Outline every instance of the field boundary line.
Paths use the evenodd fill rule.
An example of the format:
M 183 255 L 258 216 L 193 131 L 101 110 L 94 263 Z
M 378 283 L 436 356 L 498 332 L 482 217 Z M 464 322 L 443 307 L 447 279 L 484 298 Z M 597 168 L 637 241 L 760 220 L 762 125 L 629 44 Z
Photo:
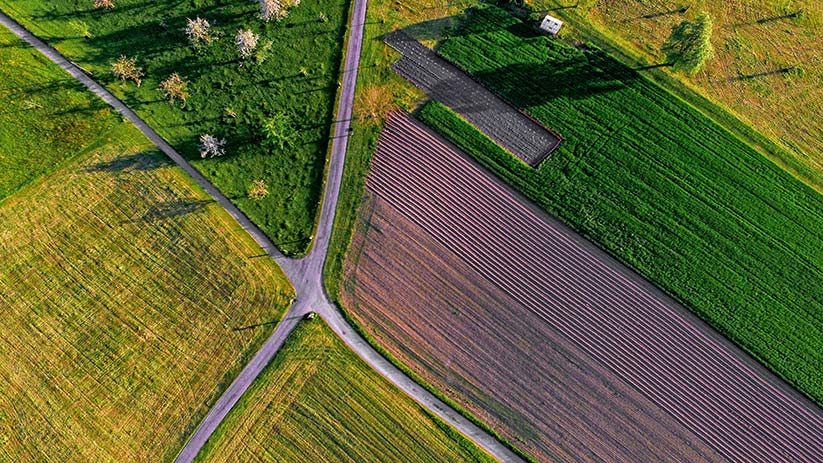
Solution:
M 151 127 L 114 95 L 94 80 L 76 64 L 69 60 L 58 51 L 41 40 L 10 17 L 0 10 L 0 23 L 20 38 L 63 69 L 92 92 L 108 104 L 139 129 L 142 133 L 191 177 L 207 193 L 240 224 L 243 229 L 278 263 L 291 280 L 293 261 L 285 257 L 264 233 L 245 216 L 240 210 Z
M 524 461 L 492 435 L 470 421 L 458 411 L 436 397 L 390 362 L 368 343 L 345 319 L 337 307 L 330 302 L 322 282 L 322 274 L 335 217 L 351 123 L 351 117 L 365 23 L 367 0 L 353 0 L 354 4 L 350 18 L 349 31 L 342 75 L 342 88 L 339 95 L 331 154 L 327 169 L 319 222 L 316 229 L 315 241 L 309 254 L 301 259 L 291 259 L 284 256 L 264 233 L 225 196 L 166 141 L 133 111 L 75 64 L 33 34 L 0 10 L 0 23 L 67 72 L 131 122 L 226 210 L 238 223 L 282 269 L 298 294 L 292 306 L 286 311 L 272 334 L 221 396 L 175 458 L 175 462 L 187 463 L 191 462 L 234 405 L 273 357 L 302 317 L 312 311 L 317 311 L 353 351 L 382 376 L 402 390 L 424 408 L 444 421 L 492 456 L 503 462 L 520 462 Z

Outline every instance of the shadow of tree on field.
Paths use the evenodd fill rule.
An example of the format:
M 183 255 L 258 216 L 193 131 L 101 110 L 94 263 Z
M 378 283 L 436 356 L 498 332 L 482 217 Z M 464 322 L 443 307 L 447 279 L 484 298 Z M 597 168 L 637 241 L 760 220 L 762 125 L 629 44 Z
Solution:
M 730 28 L 740 27 L 747 26 L 753 26 L 767 24 L 773 22 L 790 19 L 795 19 L 801 17 L 803 14 L 803 10 L 801 9 L 794 12 L 780 15 L 771 16 L 749 21 L 728 24 L 723 27 Z
M 172 161 L 164 155 L 158 151 L 150 151 L 120 156 L 112 160 L 98 163 L 87 167 L 82 170 L 86 173 L 105 172 L 117 172 L 133 170 L 140 171 L 147 171 L 169 166 L 173 165 Z
M 183 199 L 176 199 L 169 201 L 151 205 L 149 209 L 137 220 L 145 222 L 152 222 L 164 219 L 171 219 L 197 212 L 201 210 L 210 204 L 216 202 L 212 199 L 203 200 Z
M 517 63 L 478 73 L 473 76 L 482 83 L 490 84 L 490 88 L 517 106 L 523 107 L 538 106 L 557 98 L 584 99 L 596 95 L 625 89 L 628 82 L 640 78 L 638 71 L 620 64 L 599 52 L 587 53 L 585 57 L 558 62 L 532 63 Z
M 457 30 L 463 20 L 458 16 L 448 16 L 446 17 L 424 21 L 407 26 L 401 29 L 415 39 L 419 41 L 428 40 L 438 40 L 447 36 Z

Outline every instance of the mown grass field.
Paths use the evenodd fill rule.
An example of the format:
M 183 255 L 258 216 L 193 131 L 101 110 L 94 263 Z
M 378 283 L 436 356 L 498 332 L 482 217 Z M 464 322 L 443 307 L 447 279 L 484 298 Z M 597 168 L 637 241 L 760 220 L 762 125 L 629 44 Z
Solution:
M 823 275 L 823 251 L 820 246 L 823 211 L 819 195 L 688 105 L 595 48 L 579 49 L 530 33 L 528 27 L 498 8 L 474 9 L 464 32 L 443 42 L 439 52 L 564 137 L 564 145 L 537 169 L 532 169 L 501 150 L 491 147 L 476 131 L 440 106 L 430 106 L 422 111 L 421 118 L 451 138 L 512 185 L 696 311 L 703 318 L 814 400 L 823 404 L 823 292 L 816 283 Z
M 100 131 L 109 127 L 113 119 L 107 105 L 89 93 L 69 75 L 55 71 L 52 67 L 44 65 L 47 60 L 34 50 L 25 46 L 11 33 L 4 28 L 0 30 L 0 101 L 4 102 L 0 115 L 0 201 L 40 176 L 52 170 L 63 162 L 80 153 L 86 144 L 95 139 Z
M 301 322 L 272 361 L 240 400 L 204 447 L 196 461 L 203 462 L 244 462 L 283 461 L 364 462 L 409 461 L 422 462 L 495 461 L 464 437 L 428 413 L 370 368 L 339 339 L 320 319 Z
M 201 1 L 195 2 L 170 0 L 159 2 L 118 0 L 113 10 L 93 10 L 92 2 L 64 0 L 2 0 L 0 8 L 90 72 L 147 121 L 272 238 L 283 251 L 291 255 L 304 253 L 310 244 L 319 201 L 349 4 L 346 0 L 323 0 L 299 4 L 281 23 L 266 23 L 259 19 L 256 2 Z M 233 38 L 240 27 L 249 27 L 260 35 L 259 47 L 270 46 L 267 59 L 261 64 L 239 58 Z M 146 74 L 139 89 L 133 82 L 124 84 L 112 76 L 108 66 L 121 55 L 135 57 Z M 195 53 L 185 34 L 186 19 L 200 16 L 210 21 L 216 41 Z M 190 97 L 185 105 L 167 103 L 158 89 L 159 82 L 175 72 L 188 82 Z M 199 136 L 205 132 L 228 140 L 225 157 L 200 160 L 197 145 Z M 273 119 L 284 121 L 289 142 L 267 141 L 263 128 L 264 121 Z M 246 197 L 253 179 L 265 181 L 270 195 L 258 201 Z M 320 22 L 321 12 L 327 20 Z
M 810 0 L 733 0 L 725 2 L 695 1 L 687 4 L 661 0 L 584 0 L 572 3 L 561 0 L 529 0 L 527 10 L 549 11 L 567 21 L 561 36 L 570 43 L 593 41 L 625 63 L 642 69 L 643 74 L 692 104 L 752 145 L 806 183 L 823 192 L 823 178 L 820 159 L 820 129 L 813 112 L 820 98 L 821 62 L 816 54 L 821 30 L 821 5 Z M 665 65 L 660 48 L 672 25 L 686 18 L 692 19 L 703 10 L 714 18 L 713 44 L 717 54 L 704 70 L 691 77 L 671 72 Z M 775 72 L 794 66 L 793 72 Z M 683 7 L 689 7 L 685 13 L 677 11 Z
M 738 0 L 719 2 L 701 0 L 690 3 L 690 11 L 684 15 L 690 17 L 701 11 L 707 11 L 714 19 L 713 43 L 716 54 L 703 71 L 691 78 L 680 76 L 683 80 L 730 109 L 748 123 L 780 143 L 802 161 L 823 172 L 823 127 L 820 123 L 818 107 L 823 95 L 823 62 L 818 51 L 823 47 L 823 3 L 812 0 Z M 683 4 L 670 0 L 608 0 L 597 4 L 586 13 L 587 20 L 650 62 L 663 62 L 660 47 L 667 37 L 672 26 L 685 18 L 680 14 L 659 14 L 680 8 Z M 795 67 L 796 72 L 782 73 L 774 71 Z
M 26 113 L 2 132 L 19 131 L 27 136 L 5 138 L 0 151 L 5 157 L 38 147 L 56 171 L 29 182 L 27 186 L 0 202 L 0 461 L 170 461 L 216 397 L 274 327 L 234 332 L 234 327 L 277 321 L 294 294 L 282 272 L 268 259 L 250 259 L 263 253 L 233 220 L 163 156 L 136 129 L 97 107 L 97 103 L 71 88 L 53 91 L 57 99 L 65 93 L 75 103 L 65 115 L 54 109 Z M 15 65 L 0 67 L 0 83 L 23 68 L 46 87 L 58 89 L 66 80 L 63 71 L 33 54 L 2 31 L 3 53 L 13 53 Z M 55 143 L 55 133 L 42 127 L 91 127 L 72 133 L 73 152 L 65 142 Z M 17 156 L 13 170 L 27 171 L 28 158 Z M 16 98 L 6 101 L 6 108 L 15 108 L 20 102 Z M 26 96 L 39 99 L 50 93 Z

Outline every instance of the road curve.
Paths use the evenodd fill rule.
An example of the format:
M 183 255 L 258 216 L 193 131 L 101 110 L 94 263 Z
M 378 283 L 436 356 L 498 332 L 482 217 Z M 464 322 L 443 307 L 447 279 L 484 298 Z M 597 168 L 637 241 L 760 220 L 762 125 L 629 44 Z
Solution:
M 234 405 L 274 356 L 298 322 L 308 312 L 315 311 L 324 319 L 338 336 L 369 365 L 427 409 L 473 441 L 491 455 L 503 462 L 523 462 L 520 458 L 491 435 L 468 420 L 415 382 L 377 352 L 349 325 L 336 306 L 331 303 L 325 292 L 322 282 L 322 271 L 330 240 L 342 179 L 363 37 L 367 0 L 354 0 L 354 7 L 352 13 L 341 91 L 337 109 L 332 147 L 320 217 L 312 250 L 307 256 L 299 260 L 286 258 L 259 228 L 255 225 L 170 145 L 134 112 L 77 66 L 0 10 L 0 23 L 66 71 L 129 120 L 195 181 L 249 233 L 253 238 L 281 267 L 295 288 L 297 297 L 293 305 L 284 315 L 274 332 L 217 401 L 175 459 L 175 463 L 187 463 L 191 462 Z

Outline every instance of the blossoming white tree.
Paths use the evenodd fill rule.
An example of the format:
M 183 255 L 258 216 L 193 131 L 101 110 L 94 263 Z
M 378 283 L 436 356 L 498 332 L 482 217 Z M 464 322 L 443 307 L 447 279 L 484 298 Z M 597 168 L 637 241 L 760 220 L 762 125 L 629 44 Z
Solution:
M 259 36 L 250 29 L 239 29 L 235 37 L 235 42 L 240 56 L 245 59 L 252 56 L 258 44 Z
M 209 134 L 202 134 L 200 137 L 200 143 L 199 145 L 201 158 L 223 156 L 225 153 L 225 149 L 226 139 L 218 139 L 218 138 Z
M 285 18 L 288 14 L 287 6 L 282 0 L 260 0 L 260 16 L 265 21 L 279 21 Z
M 197 49 L 212 42 L 213 38 L 211 34 L 209 22 L 205 19 L 198 17 L 194 19 L 187 18 L 187 25 L 185 29 L 186 34 L 191 42 L 193 47 Z

